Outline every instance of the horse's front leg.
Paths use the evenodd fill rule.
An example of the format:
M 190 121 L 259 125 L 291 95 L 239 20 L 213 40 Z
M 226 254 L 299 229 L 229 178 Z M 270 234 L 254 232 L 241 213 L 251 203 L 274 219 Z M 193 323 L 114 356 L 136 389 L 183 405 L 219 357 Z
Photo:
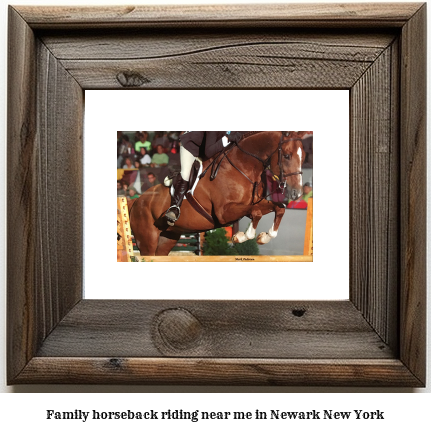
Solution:
M 232 238 L 233 243 L 243 243 L 248 240 L 255 238 L 256 234 L 256 229 L 259 222 L 263 215 L 261 210 L 257 205 L 253 207 L 251 214 L 251 222 L 246 232 L 239 232 L 235 234 Z
M 279 227 L 282 219 L 285 213 L 285 207 L 280 207 L 271 203 L 272 205 L 272 209 L 275 213 L 275 217 L 274 222 L 272 226 L 267 233 L 265 232 L 260 233 L 257 238 L 257 243 L 261 245 L 269 243 L 273 239 L 277 236 Z M 267 211 L 265 214 L 270 213 Z

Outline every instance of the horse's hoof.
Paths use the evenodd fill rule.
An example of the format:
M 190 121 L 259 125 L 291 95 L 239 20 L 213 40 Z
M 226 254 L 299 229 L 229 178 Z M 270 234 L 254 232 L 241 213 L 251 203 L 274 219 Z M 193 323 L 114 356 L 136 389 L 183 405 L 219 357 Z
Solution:
M 248 240 L 248 239 L 245 233 L 243 232 L 237 232 L 232 238 L 232 242 L 238 244 L 244 243 L 244 242 Z
M 268 238 L 269 238 L 268 234 L 264 232 L 263 232 L 259 234 L 256 240 L 257 244 L 262 245 L 267 244 L 269 242 Z

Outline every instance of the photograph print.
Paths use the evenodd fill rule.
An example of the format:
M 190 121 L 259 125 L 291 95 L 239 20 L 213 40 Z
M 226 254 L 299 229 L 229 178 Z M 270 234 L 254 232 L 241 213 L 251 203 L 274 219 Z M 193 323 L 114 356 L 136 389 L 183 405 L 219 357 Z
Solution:
M 312 261 L 313 131 L 117 131 L 117 262 L 144 262 L 162 260 L 215 261 Z

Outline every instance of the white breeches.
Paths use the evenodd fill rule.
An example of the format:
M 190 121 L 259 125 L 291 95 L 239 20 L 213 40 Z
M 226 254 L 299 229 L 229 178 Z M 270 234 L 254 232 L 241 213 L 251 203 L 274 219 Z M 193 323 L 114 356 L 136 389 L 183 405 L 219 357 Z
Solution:
M 195 157 L 186 149 L 182 146 L 180 148 L 180 155 L 181 171 L 181 175 L 184 180 L 189 181 L 190 177 L 190 174 L 192 166 L 195 160 Z

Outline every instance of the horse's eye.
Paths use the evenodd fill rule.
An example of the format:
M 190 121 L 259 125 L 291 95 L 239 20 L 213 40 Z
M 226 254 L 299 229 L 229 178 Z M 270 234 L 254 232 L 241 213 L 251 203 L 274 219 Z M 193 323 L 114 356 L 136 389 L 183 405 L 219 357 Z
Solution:
M 291 155 L 289 154 L 285 154 L 283 155 L 285 159 L 289 160 L 291 157 Z

